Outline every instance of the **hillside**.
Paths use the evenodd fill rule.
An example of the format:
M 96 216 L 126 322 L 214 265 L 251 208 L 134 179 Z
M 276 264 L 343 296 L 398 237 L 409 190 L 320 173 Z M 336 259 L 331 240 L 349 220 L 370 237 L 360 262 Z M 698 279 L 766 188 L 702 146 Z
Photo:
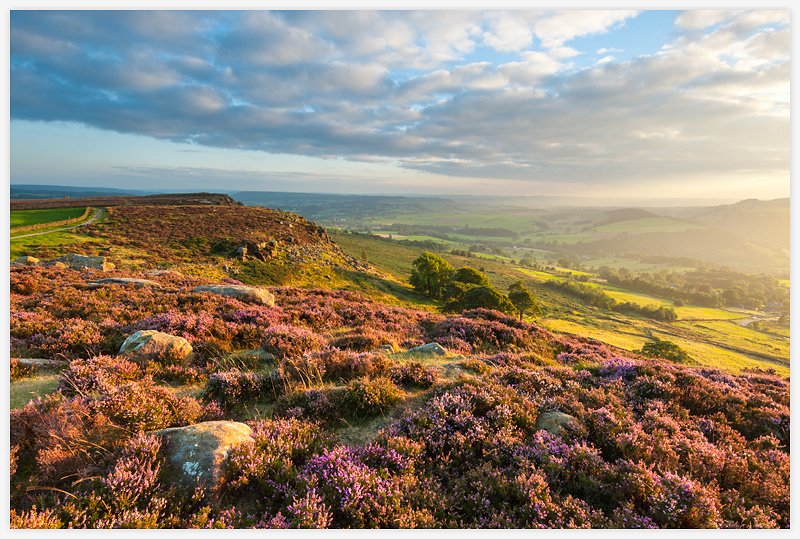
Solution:
M 484 309 L 441 315 L 438 304 L 415 294 L 394 268 L 408 268 L 420 250 L 383 241 L 333 234 L 288 211 L 225 205 L 133 205 L 110 207 L 107 220 L 78 231 L 91 241 L 66 245 L 26 242 L 29 258 L 15 263 L 10 272 L 10 337 L 12 359 L 11 466 L 11 527 L 258 528 L 789 528 L 789 381 L 768 369 L 745 369 L 736 373 L 670 361 Z M 230 449 L 224 481 L 196 490 L 175 482 L 163 430 L 211 422 L 248 426 L 252 442 Z M 165 352 L 144 361 L 119 352 L 128 337 L 140 330 L 154 330 L 185 340 L 192 352 Z M 587 318 L 602 314 L 543 286 L 539 295 L 552 316 L 578 309 Z M 250 285 L 274 298 L 266 302 L 211 292 L 201 287 Z M 518 268 L 487 259 L 487 275 L 504 290 Z M 105 257 L 90 261 L 66 253 Z

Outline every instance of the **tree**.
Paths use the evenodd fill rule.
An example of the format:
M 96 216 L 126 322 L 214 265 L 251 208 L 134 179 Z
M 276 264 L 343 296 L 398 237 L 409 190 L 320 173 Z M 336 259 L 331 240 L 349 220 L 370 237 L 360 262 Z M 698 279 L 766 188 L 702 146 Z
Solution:
M 475 286 L 490 286 L 490 282 L 487 276 L 481 272 L 470 267 L 464 266 L 452 273 L 450 281 L 445 286 L 442 293 L 442 299 L 447 301 L 456 302 L 460 301 L 467 290 Z
M 504 295 L 491 286 L 474 286 L 465 291 L 461 299 L 450 303 L 445 308 L 446 311 L 455 312 L 480 308 L 496 310 L 508 314 L 512 314 L 517 310 L 513 303 Z
M 535 298 L 524 286 L 521 281 L 513 284 L 509 288 L 509 292 L 508 297 L 511 302 L 519 313 L 520 320 L 522 320 L 525 312 L 529 312 L 533 314 L 541 314 L 542 312 Z
M 677 363 L 691 363 L 692 361 L 688 354 L 676 344 L 669 341 L 657 340 L 653 342 L 644 343 L 641 353 L 647 356 L 657 358 L 662 358 Z
M 450 279 L 453 269 L 448 262 L 438 256 L 426 251 L 412 262 L 413 267 L 409 281 L 413 288 L 418 292 L 428 297 L 435 299 L 439 299 L 442 295 L 444 288 Z

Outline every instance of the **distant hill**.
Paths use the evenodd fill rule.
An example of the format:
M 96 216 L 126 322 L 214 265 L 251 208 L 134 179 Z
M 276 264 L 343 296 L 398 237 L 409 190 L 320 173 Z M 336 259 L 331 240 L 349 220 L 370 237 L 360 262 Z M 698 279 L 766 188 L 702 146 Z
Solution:
M 774 249 L 784 250 L 788 253 L 790 246 L 790 198 L 782 198 L 768 201 L 752 199 L 741 201 L 735 204 L 707 207 L 658 209 L 658 213 L 684 219 L 690 220 L 709 227 L 733 233 L 750 243 Z
M 596 227 L 627 221 L 658 217 L 657 215 L 646 210 L 635 208 L 621 208 L 623 209 L 612 210 L 608 212 L 608 217 L 606 220 L 599 222 L 594 225 Z
M 354 195 L 249 191 L 231 193 L 232 198 L 247 205 L 254 205 L 272 208 L 278 208 L 298 214 L 315 221 L 324 220 L 328 222 L 339 220 L 348 221 L 356 218 L 385 217 L 391 219 L 404 214 L 414 214 L 432 211 L 447 211 L 456 207 L 456 203 L 446 198 L 436 197 L 416 197 L 373 195 Z
M 14 184 L 10 186 L 10 199 L 47 199 L 68 197 L 73 198 L 116 196 L 143 196 L 157 193 L 160 191 L 150 191 L 126 189 L 91 187 L 59 186 L 53 185 Z

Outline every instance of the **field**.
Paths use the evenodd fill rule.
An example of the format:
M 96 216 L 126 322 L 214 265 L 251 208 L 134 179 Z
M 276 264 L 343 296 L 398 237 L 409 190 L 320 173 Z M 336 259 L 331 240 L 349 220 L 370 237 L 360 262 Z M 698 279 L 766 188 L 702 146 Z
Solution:
M 11 371 L 11 527 L 250 528 L 710 528 L 789 528 L 789 435 L 788 328 L 774 320 L 743 327 L 734 320 L 754 313 L 690 305 L 676 308 L 678 320 L 670 322 L 600 308 L 547 284 L 577 279 L 624 302 L 671 305 L 671 301 L 604 283 L 591 271 L 557 264 L 534 270 L 495 253 L 439 252 L 455 268 L 469 265 L 485 274 L 501 293 L 520 279 L 541 304 L 543 315 L 523 319 L 482 308 L 442 314 L 442 302 L 422 295 L 408 283 L 414 261 L 426 248 L 366 235 L 323 229 L 287 211 L 227 206 L 116 206 L 104 221 L 72 231 L 12 241 L 12 253 L 51 258 L 71 252 L 105 256 L 117 266 L 113 271 L 32 266 L 11 268 L 11 357 L 57 359 L 56 366 L 36 367 L 14 359 Z M 251 443 L 230 449 L 225 481 L 197 489 L 176 483 L 160 430 L 211 422 L 249 426 Z M 138 364 L 117 353 L 128 336 L 146 328 L 185 338 L 194 355 L 163 354 Z M 197 285 L 252 285 L 273 293 L 274 306 L 194 290 Z M 666 339 L 687 352 L 690 359 L 680 363 L 644 354 L 644 345 Z M 277 249 L 261 260 L 236 255 L 238 247 L 276 240 Z M 149 279 L 155 285 L 96 284 L 106 277 Z M 783 290 L 765 278 L 744 284 L 772 295 Z M 413 350 L 423 344 L 439 345 L 442 356 Z M 159 268 L 178 273 L 146 273 Z
M 62 208 L 43 210 L 12 211 L 10 214 L 10 225 L 11 229 L 26 226 L 60 221 L 77 218 L 84 214 L 85 207 L 76 207 L 74 208 Z

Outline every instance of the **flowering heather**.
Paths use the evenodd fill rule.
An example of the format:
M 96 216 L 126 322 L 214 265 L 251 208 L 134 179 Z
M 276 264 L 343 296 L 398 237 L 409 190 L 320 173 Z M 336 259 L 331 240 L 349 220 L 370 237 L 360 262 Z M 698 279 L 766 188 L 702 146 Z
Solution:
M 638 356 L 583 337 L 558 335 L 494 311 L 478 309 L 452 317 L 378 304 L 354 292 L 275 287 L 276 304 L 271 307 L 243 303 L 233 298 L 190 292 L 203 278 L 157 275 L 161 289 L 87 285 L 108 273 L 25 267 L 12 269 L 10 333 L 12 356 L 72 360 L 62 373 L 57 392 L 10 413 L 11 527 L 276 528 L 418 527 L 439 528 L 786 528 L 790 527 L 790 384 L 766 369 L 736 375 Z M 255 443 L 230 450 L 225 488 L 220 499 L 206 500 L 200 492 L 186 492 L 165 482 L 166 459 L 150 431 L 219 418 L 250 419 L 255 402 L 264 419 L 249 422 Z M 138 329 L 157 329 L 187 337 L 200 357 L 190 366 L 151 365 L 143 369 L 114 357 L 126 336 Z M 439 379 L 426 362 L 395 362 L 395 357 L 370 349 L 383 341 L 407 347 L 434 341 L 469 357 L 444 359 L 471 372 L 458 380 Z M 226 355 L 263 346 L 275 358 L 250 365 Z M 359 443 L 344 444 L 336 435 L 344 418 L 350 427 L 368 424 Z M 204 384 L 200 399 L 179 396 L 164 383 Z M 543 417 L 562 420 L 559 435 L 541 429 Z M 386 427 L 372 436 L 364 434 L 378 422 Z

